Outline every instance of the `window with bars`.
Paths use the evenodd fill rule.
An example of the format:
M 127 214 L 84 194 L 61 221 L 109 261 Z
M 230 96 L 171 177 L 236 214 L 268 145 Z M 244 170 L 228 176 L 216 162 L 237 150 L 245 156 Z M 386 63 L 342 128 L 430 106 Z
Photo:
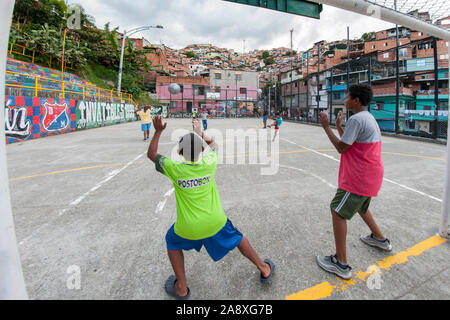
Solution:
M 384 102 L 382 101 L 376 101 L 374 106 L 373 109 L 376 110 L 380 111 L 384 110 Z
M 193 85 L 193 91 L 194 95 L 205 95 L 205 87 L 200 85 Z

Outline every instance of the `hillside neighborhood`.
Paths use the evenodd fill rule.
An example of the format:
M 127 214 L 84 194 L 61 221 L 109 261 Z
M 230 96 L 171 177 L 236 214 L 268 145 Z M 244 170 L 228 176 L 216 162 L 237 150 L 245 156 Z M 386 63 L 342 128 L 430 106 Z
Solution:
M 139 104 L 166 105 L 169 113 L 192 113 L 193 109 L 205 109 L 217 116 L 238 116 L 254 114 L 255 110 L 281 111 L 286 118 L 318 122 L 319 113 L 323 111 L 330 112 L 332 122 L 339 111 L 345 111 L 344 101 L 348 83 L 368 83 L 372 85 L 375 95 L 370 109 L 383 130 L 438 137 L 446 135 L 446 119 L 448 112 L 448 41 L 433 38 L 426 34 L 404 27 L 394 28 L 365 33 L 355 39 L 339 39 L 300 45 L 309 49 L 297 52 L 293 47 L 292 30 L 290 47 L 245 51 L 245 42 L 241 52 L 208 44 L 193 44 L 181 49 L 173 49 L 161 43 L 155 44 L 144 38 L 125 37 L 116 27 L 112 31 L 108 23 L 102 31 L 86 16 L 82 30 L 68 33 L 69 45 L 86 37 L 93 42 L 87 45 L 88 51 L 66 57 L 66 72 L 80 77 L 77 81 L 98 86 L 93 96 L 115 96 L 114 91 L 117 81 L 118 51 L 122 45 L 125 49 L 123 89 Z M 34 62 L 40 42 L 22 34 L 24 27 L 19 16 L 13 23 L 10 41 L 10 71 L 17 71 L 17 59 Z M 446 29 L 450 29 L 450 16 L 432 22 L 429 12 L 416 11 L 408 13 Z M 175 82 L 181 86 L 181 93 L 173 95 L 168 90 L 168 86 Z M 17 86 L 24 75 L 7 75 L 11 85 Z M 50 25 L 38 31 L 44 35 L 53 30 Z M 58 64 L 61 58 L 57 55 L 52 58 Z M 54 67 L 51 56 L 47 67 Z M 95 50 L 98 57 L 90 58 Z M 113 58 L 107 53 L 115 50 Z M 98 94 L 108 89 L 111 93 Z M 59 70 L 48 72 L 58 75 Z
M 299 119 L 317 119 L 319 111 L 330 110 L 333 115 L 344 109 L 344 101 L 347 79 L 351 83 L 369 82 L 373 87 L 376 97 L 371 111 L 385 131 L 395 131 L 394 117 L 396 102 L 396 71 L 393 65 L 397 59 L 397 49 L 396 28 L 363 34 L 360 39 L 345 39 L 328 42 L 324 40 L 310 45 L 310 49 L 298 53 L 286 47 L 267 50 L 255 50 L 248 52 L 239 52 L 206 44 L 195 44 L 180 50 L 171 49 L 163 45 L 153 45 L 144 39 L 128 39 L 138 49 L 150 48 L 155 50 L 146 56 L 159 71 L 153 71 L 147 79 L 156 83 L 156 99 L 169 105 L 169 111 L 191 113 L 193 108 L 204 108 L 223 111 L 228 110 L 231 115 L 250 113 L 256 107 L 265 107 L 284 112 L 285 117 Z M 400 129 L 406 132 L 445 135 L 446 126 L 438 123 L 448 116 L 448 41 L 436 40 L 421 32 L 400 27 L 398 40 L 399 80 Z M 167 87 L 172 81 L 181 84 L 184 93 L 174 96 L 168 92 Z M 450 17 L 439 19 L 435 24 L 450 29 Z M 431 22 L 429 13 L 416 11 L 415 15 Z M 435 84 L 435 72 L 439 78 Z M 434 50 L 436 44 L 437 50 L 435 57 Z

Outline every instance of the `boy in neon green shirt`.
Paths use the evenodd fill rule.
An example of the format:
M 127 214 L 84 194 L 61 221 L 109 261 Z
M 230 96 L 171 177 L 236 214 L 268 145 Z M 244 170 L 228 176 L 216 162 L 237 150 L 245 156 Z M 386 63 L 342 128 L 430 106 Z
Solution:
M 214 178 L 217 165 L 217 144 L 203 133 L 200 119 L 193 119 L 194 133 L 190 133 L 182 137 L 179 142 L 179 154 L 185 158 L 185 162 L 176 162 L 158 154 L 157 150 L 160 137 L 167 125 L 162 123 L 162 118 L 158 116 L 153 120 L 155 133 L 148 150 L 148 156 L 155 164 L 157 171 L 165 175 L 172 181 L 174 186 L 177 206 L 177 221 L 169 230 L 166 236 L 166 242 L 169 256 L 175 275 L 170 277 L 166 282 L 165 287 L 167 293 L 178 299 L 188 299 L 191 293 L 187 285 L 184 264 L 184 257 L 183 250 L 200 250 L 204 245 L 211 258 L 216 262 L 222 259 L 232 250 L 238 247 L 242 254 L 255 264 L 261 273 L 260 278 L 261 282 L 267 283 L 271 280 L 275 267 L 272 261 L 267 259 L 262 261 L 247 240 L 227 218 L 223 210 Z M 200 160 L 200 155 L 204 152 L 203 141 L 212 149 Z

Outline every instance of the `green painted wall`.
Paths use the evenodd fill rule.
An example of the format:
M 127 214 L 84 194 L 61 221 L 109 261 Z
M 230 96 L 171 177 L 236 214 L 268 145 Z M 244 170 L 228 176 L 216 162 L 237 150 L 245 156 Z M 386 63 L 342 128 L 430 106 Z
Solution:
M 134 105 L 128 104 L 98 102 L 97 102 L 78 101 L 77 104 L 76 113 L 77 129 L 87 129 L 116 124 L 136 120 L 135 109 Z

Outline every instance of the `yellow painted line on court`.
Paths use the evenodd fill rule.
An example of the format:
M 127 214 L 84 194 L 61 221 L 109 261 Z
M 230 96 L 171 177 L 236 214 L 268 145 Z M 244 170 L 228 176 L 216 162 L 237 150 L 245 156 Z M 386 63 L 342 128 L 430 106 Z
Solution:
M 370 276 L 379 270 L 383 270 L 388 271 L 395 265 L 405 264 L 412 257 L 416 257 L 433 248 L 441 245 L 447 242 L 448 240 L 436 235 L 406 250 L 377 262 L 373 265 L 369 266 L 368 271 L 357 271 L 353 273 L 353 278 L 350 280 L 344 280 L 337 277 L 335 283 L 332 284 L 327 281 L 285 297 L 288 300 L 318 300 L 330 297 L 335 293 L 341 292 L 357 285 L 365 284 L 366 280 Z
M 46 173 L 38 174 L 27 176 L 25 176 L 17 178 L 9 179 L 9 182 L 19 181 L 22 180 L 48 176 L 59 174 L 69 173 L 74 172 L 101 168 L 114 167 L 124 165 L 124 163 L 115 163 L 113 164 L 108 164 L 78 168 L 63 170 Z M 145 163 L 142 161 L 141 162 L 137 162 L 134 164 L 140 164 Z
M 309 153 L 313 152 L 313 151 L 307 150 L 301 149 L 303 150 L 298 150 L 282 152 L 270 153 L 256 153 L 248 154 L 250 153 L 240 154 L 236 154 L 225 156 L 225 158 L 245 157 L 248 156 L 263 155 L 268 156 L 276 154 L 288 154 L 305 153 Z M 318 150 L 314 150 L 314 151 L 321 152 L 327 152 L 335 150 L 336 149 L 320 149 Z
M 440 161 L 445 161 L 447 160 L 443 158 L 433 157 L 426 156 L 413 154 L 396 153 L 394 152 L 382 152 L 382 154 L 395 155 L 399 156 L 412 157 L 427 159 L 435 160 Z
M 57 171 L 46 173 L 38 174 L 16 178 L 9 179 L 9 182 L 12 182 L 29 179 L 54 175 L 94 169 L 109 167 L 114 167 L 124 165 L 124 163 L 116 163 L 114 164 L 108 164 L 79 168 Z M 269 156 L 275 154 L 294 154 L 301 153 L 322 152 L 335 152 L 335 149 L 319 149 L 314 151 L 302 149 L 302 150 L 287 151 L 283 152 L 263 154 L 264 153 L 250 154 L 238 154 L 227 156 L 224 158 L 244 157 L 248 156 L 263 155 Z M 408 154 L 389 152 L 383 152 L 383 154 L 388 154 L 392 155 L 401 156 L 421 158 L 434 160 L 441 161 L 446 161 L 446 159 L 441 158 L 424 156 L 412 154 Z M 133 164 L 143 164 L 145 161 L 139 161 Z
M 446 159 L 442 158 L 426 156 L 414 154 L 397 153 L 393 152 L 382 152 L 382 154 L 400 156 L 427 159 L 446 162 Z M 292 154 L 301 153 L 320 152 L 337 152 L 336 149 L 318 149 L 313 151 L 309 150 L 301 149 L 303 150 L 298 150 L 283 152 L 278 152 L 278 154 Z M 235 155 L 227 156 L 228 157 L 239 157 L 251 155 L 256 155 L 254 154 L 237 154 L 239 155 Z M 270 155 L 274 153 L 270 153 L 266 155 Z
M 115 163 L 113 164 L 108 164 L 93 166 L 78 168 L 63 170 L 46 173 L 32 175 L 9 179 L 9 182 L 13 182 L 23 180 L 35 178 L 48 176 L 67 173 L 75 172 L 94 169 L 110 167 L 115 167 L 120 166 L 125 164 L 123 163 Z M 312 152 L 307 150 L 295 150 L 297 151 L 284 152 L 280 152 L 277 154 L 286 154 L 301 153 Z M 260 155 L 258 154 L 240 154 L 236 155 L 226 156 L 226 158 L 238 157 L 242 157 L 252 155 Z M 144 164 L 146 161 L 138 161 L 133 164 Z M 328 151 L 332 151 L 332 149 L 328 149 L 324 150 L 318 150 L 323 152 Z

